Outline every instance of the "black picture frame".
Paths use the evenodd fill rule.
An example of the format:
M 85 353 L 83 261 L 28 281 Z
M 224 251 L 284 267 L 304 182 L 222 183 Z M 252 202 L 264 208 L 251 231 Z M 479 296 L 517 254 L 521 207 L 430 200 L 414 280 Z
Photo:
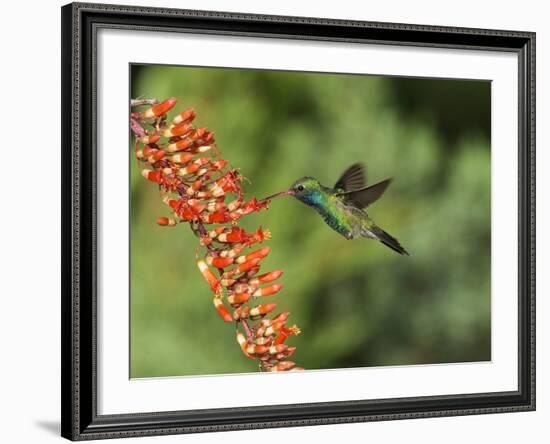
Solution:
M 535 410 L 535 33 L 527 32 L 462 28 L 295 17 L 273 16 L 95 4 L 73 3 L 62 7 L 62 305 L 62 437 L 77 440 L 293 426 Z M 519 314 L 518 345 L 519 378 L 517 391 L 458 395 L 233 408 L 109 415 L 97 415 L 96 346 L 96 187 L 97 174 L 95 136 L 96 114 L 96 30 L 102 27 L 136 30 L 183 32 L 362 43 L 368 43 L 515 52 L 519 61 L 519 136 L 518 143 L 519 251 L 518 286 Z

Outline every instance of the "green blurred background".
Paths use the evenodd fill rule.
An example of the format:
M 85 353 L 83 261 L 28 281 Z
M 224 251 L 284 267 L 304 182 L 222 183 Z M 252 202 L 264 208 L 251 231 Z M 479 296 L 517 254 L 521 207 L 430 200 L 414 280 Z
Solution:
M 421 364 L 490 360 L 490 82 L 443 80 L 230 69 L 132 65 L 132 97 L 179 98 L 176 111 L 192 106 L 198 114 L 196 124 L 213 130 L 224 157 L 252 182 L 246 185 L 247 197 L 263 197 L 287 188 L 296 179 L 305 175 L 317 177 L 324 185 L 332 185 L 347 167 L 357 161 L 366 163 L 368 184 L 393 176 L 395 182 L 368 212 L 379 225 L 399 239 L 412 256 L 400 256 L 377 242 L 364 239 L 348 241 L 330 229 L 314 211 L 290 197 L 272 202 L 270 209 L 242 219 L 244 228 L 255 229 L 259 226 L 272 230 L 271 251 L 261 270 L 284 269 L 282 292 L 271 298 L 281 311 L 291 311 L 289 325 L 298 324 L 303 333 L 287 342 L 297 346 L 293 360 L 307 369 Z M 142 179 L 131 150 L 131 377 L 194 375 L 257 371 L 257 364 L 243 355 L 234 339 L 234 326 L 221 322 L 212 305 L 210 292 L 194 264 L 197 241 L 188 227 L 158 228 L 155 218 L 169 214 L 155 185 Z

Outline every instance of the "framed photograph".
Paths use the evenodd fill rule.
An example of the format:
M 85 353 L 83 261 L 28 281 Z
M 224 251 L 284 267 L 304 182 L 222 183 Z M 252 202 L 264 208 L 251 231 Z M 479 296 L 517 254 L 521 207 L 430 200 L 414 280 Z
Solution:
M 74 3 L 62 7 L 62 436 L 78 440 L 535 410 L 535 33 L 491 30 Z

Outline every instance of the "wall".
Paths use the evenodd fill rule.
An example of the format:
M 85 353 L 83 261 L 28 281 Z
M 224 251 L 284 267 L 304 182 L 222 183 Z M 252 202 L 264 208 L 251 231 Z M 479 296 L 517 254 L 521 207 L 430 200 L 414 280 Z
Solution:
M 59 441 L 59 361 L 60 225 L 59 112 L 60 1 L 5 2 L 2 13 L 2 87 L 0 91 L 3 133 L 2 212 L 0 240 L 3 309 L 0 315 L 2 358 L 0 385 L 3 442 L 22 442 L 43 443 Z M 545 421 L 550 420 L 549 391 L 543 375 L 548 372 L 547 357 L 542 352 L 542 346 L 548 340 L 549 330 L 541 321 L 548 316 L 548 304 L 542 301 L 547 282 L 543 273 L 543 245 L 548 248 L 548 235 L 543 234 L 541 228 L 548 220 L 548 203 L 544 206 L 541 198 L 548 190 L 549 180 L 542 177 L 541 170 L 549 156 L 542 151 L 549 98 L 542 73 L 547 61 L 550 34 L 543 28 L 550 24 L 549 16 L 543 10 L 544 3 L 533 0 L 520 2 L 488 2 L 465 0 L 444 5 L 437 1 L 393 1 L 365 3 L 348 0 L 320 3 L 281 0 L 274 2 L 195 0 L 185 1 L 165 0 L 154 5 L 161 6 L 291 15 L 309 15 L 382 21 L 537 31 L 537 49 L 538 196 L 538 273 L 538 412 L 300 428 L 253 431 L 142 439 L 138 442 L 178 442 L 211 443 L 221 439 L 231 442 L 297 442 L 309 440 L 360 442 L 421 442 L 426 443 L 475 441 L 513 442 L 528 439 L 532 442 L 541 442 Z M 124 1 L 118 3 L 153 5 L 152 1 Z

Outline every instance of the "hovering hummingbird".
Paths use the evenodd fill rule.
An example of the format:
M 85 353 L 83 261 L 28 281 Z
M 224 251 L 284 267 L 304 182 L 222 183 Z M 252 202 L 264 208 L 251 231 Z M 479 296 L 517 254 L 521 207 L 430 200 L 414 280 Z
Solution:
M 289 190 L 277 193 L 264 200 L 270 200 L 276 197 L 289 195 L 314 208 L 331 228 L 349 240 L 361 237 L 376 239 L 399 254 L 409 254 L 400 244 L 397 240 L 375 224 L 369 217 L 364 209 L 379 199 L 393 179 L 387 179 L 367 187 L 365 181 L 365 169 L 362 164 L 358 163 L 348 168 L 332 188 L 321 185 L 317 179 L 310 177 L 303 177 L 297 180 Z

